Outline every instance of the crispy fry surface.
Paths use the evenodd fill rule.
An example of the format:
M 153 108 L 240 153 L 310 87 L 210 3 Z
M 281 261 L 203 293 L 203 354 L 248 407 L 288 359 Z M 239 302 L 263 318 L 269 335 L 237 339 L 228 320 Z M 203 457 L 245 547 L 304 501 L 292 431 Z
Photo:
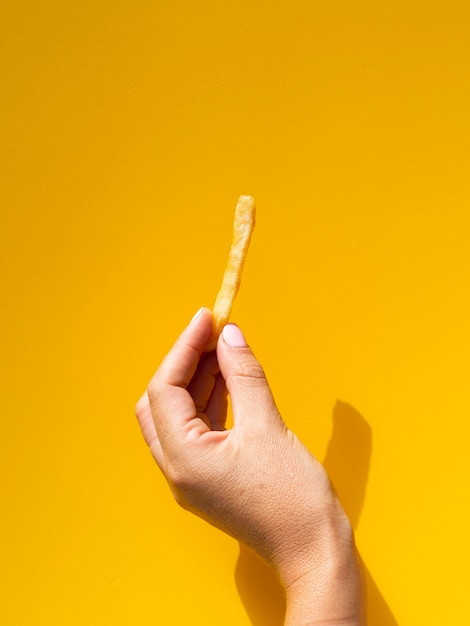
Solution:
M 240 196 L 236 207 L 233 228 L 233 237 L 230 251 L 222 283 L 215 302 L 213 310 L 214 319 L 212 336 L 207 351 L 215 349 L 218 337 L 224 326 L 229 320 L 235 298 L 240 285 L 243 267 L 247 254 L 251 237 L 255 224 L 255 207 L 254 198 L 250 196 Z

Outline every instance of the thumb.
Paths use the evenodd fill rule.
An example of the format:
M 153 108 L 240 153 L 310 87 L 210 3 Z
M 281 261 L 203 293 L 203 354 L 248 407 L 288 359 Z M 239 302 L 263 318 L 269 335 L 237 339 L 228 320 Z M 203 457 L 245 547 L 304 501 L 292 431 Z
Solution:
M 234 324 L 227 324 L 224 328 L 219 339 L 217 347 L 217 356 L 221 373 L 225 381 L 231 400 L 234 422 L 237 427 L 262 428 L 271 427 L 275 424 L 282 424 L 282 419 L 278 411 L 263 369 L 248 345 L 240 328 Z

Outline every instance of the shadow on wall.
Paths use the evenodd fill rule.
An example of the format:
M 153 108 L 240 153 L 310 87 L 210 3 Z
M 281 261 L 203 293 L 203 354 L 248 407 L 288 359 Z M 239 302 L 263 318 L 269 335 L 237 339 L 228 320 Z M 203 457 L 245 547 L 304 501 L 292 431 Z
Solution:
M 364 503 L 372 448 L 372 431 L 365 419 L 350 405 L 337 401 L 333 414 L 333 431 L 323 463 L 326 469 L 355 530 L 358 526 L 361 511 Z M 240 544 L 240 552 L 235 572 L 235 578 L 239 594 L 253 626 L 282 626 L 284 622 L 285 602 L 283 590 L 271 568 L 249 549 Z M 398 626 L 397 622 L 364 564 L 367 592 L 368 621 L 370 626 Z

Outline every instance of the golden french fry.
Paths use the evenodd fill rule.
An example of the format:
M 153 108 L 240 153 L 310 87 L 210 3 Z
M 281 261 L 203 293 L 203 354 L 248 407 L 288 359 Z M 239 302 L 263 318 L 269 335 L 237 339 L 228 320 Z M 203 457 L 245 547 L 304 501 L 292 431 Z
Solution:
M 209 351 L 215 349 L 218 337 L 224 326 L 228 322 L 236 295 L 240 286 L 241 276 L 255 222 L 255 206 L 253 196 L 240 196 L 236 208 L 233 229 L 233 237 L 230 251 L 221 287 L 218 293 L 213 310 L 213 330 L 211 338 L 206 350 Z

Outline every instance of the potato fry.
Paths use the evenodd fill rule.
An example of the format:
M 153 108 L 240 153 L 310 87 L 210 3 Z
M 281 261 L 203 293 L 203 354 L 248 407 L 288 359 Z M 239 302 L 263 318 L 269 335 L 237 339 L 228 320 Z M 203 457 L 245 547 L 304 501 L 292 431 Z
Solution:
M 253 196 L 240 196 L 236 208 L 233 229 L 233 237 L 230 251 L 222 283 L 213 308 L 213 330 L 211 338 L 206 350 L 209 351 L 215 349 L 218 337 L 224 326 L 229 320 L 235 298 L 240 286 L 242 272 L 255 222 L 255 206 Z

